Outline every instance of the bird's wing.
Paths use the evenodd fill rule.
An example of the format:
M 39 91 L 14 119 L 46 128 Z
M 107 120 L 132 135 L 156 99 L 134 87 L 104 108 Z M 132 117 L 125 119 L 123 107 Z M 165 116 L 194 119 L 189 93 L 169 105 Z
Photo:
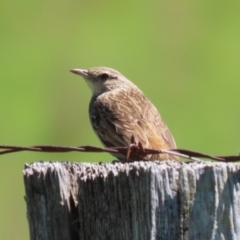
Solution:
M 137 144 L 140 141 L 143 147 L 162 148 L 169 148 L 168 145 L 170 144 L 169 139 L 172 139 L 171 135 L 165 124 L 163 123 L 157 110 L 147 98 L 143 94 L 141 91 L 132 88 L 131 91 L 121 90 L 108 92 L 103 94 L 91 101 L 89 109 L 90 120 L 95 132 L 106 147 L 121 146 L 128 146 L 131 142 L 132 135 Z
M 106 94 L 109 96 L 102 96 L 94 101 L 90 103 L 89 111 L 89 115 L 92 126 L 95 132 L 106 147 L 127 146 L 131 143 L 131 138 L 133 135 L 136 142 L 140 142 L 145 145 L 147 144 L 147 139 L 143 131 L 137 122 L 138 118 L 132 108 L 127 101 L 127 99 L 119 99 L 119 95 Z

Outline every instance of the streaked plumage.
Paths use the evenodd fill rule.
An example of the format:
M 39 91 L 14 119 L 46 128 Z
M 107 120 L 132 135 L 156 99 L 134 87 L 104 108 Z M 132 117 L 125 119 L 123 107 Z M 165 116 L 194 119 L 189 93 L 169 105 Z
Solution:
M 89 107 L 89 115 L 92 126 L 96 134 L 100 139 L 104 146 L 109 147 L 129 146 L 131 142 L 131 138 L 133 135 L 136 142 L 141 142 L 142 146 L 147 148 L 162 149 L 167 149 L 176 148 L 175 142 L 171 134 L 154 105 L 146 98 L 140 89 L 120 73 L 113 69 L 102 67 L 95 67 L 87 70 L 73 69 L 72 72 L 83 76 L 90 87 L 93 95 Z M 144 157 L 145 160 L 155 160 L 178 159 L 178 158 L 164 154 L 158 155 L 149 155 Z M 143 159 L 143 156 L 136 156 L 130 155 L 130 160 L 139 160 Z M 114 154 L 120 160 L 125 160 L 125 156 Z

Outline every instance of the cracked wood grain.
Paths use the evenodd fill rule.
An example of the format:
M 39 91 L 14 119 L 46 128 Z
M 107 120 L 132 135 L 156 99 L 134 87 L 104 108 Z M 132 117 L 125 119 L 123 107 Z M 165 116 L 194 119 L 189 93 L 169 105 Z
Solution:
M 240 239 L 240 164 L 227 163 L 193 163 L 189 164 L 170 161 L 156 162 L 111 163 L 97 164 L 83 163 L 55 162 L 51 163 L 43 162 L 38 162 L 25 166 L 24 178 L 26 193 L 27 213 L 31 240 L 65 240 L 106 239 L 119 240 L 123 239 L 144 240 L 163 240 L 221 239 L 231 240 Z

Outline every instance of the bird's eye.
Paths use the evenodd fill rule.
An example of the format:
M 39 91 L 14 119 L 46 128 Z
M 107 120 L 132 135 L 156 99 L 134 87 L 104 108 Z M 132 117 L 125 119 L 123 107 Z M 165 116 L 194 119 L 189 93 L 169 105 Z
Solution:
M 100 75 L 101 80 L 107 80 L 109 77 L 110 76 L 106 73 L 104 73 Z

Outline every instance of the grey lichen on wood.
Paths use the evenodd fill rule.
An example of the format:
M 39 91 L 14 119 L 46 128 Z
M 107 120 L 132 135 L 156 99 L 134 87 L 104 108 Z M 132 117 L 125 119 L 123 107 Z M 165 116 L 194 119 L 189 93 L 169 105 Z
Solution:
M 38 162 L 25 166 L 24 177 L 26 193 L 27 213 L 29 224 L 31 240 L 40 240 L 104 239 L 121 240 L 119 239 L 150 240 L 161 239 L 165 240 L 194 239 L 200 240 L 217 239 L 236 240 L 240 238 L 240 164 L 210 163 L 193 163 L 189 164 L 170 161 L 161 162 L 155 161 L 154 162 L 114 163 L 97 164 L 83 163 L 54 163 Z

